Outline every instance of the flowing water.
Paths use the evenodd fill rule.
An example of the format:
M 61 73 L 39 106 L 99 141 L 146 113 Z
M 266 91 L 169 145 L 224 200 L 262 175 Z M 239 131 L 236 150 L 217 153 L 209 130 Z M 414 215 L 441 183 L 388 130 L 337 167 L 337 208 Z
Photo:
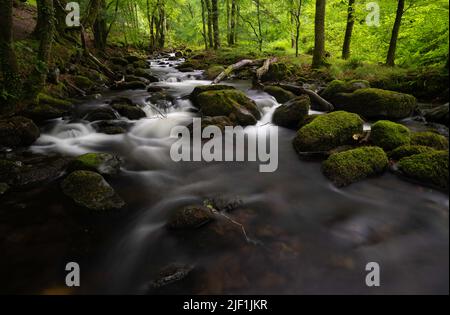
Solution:
M 120 217 L 109 235 L 88 259 L 80 263 L 83 275 L 80 293 L 118 293 L 233 294 L 400 293 L 448 293 L 448 195 L 400 180 L 391 173 L 361 182 L 341 190 L 336 188 L 321 174 L 320 163 L 301 161 L 292 148 L 293 131 L 279 128 L 279 170 L 274 173 L 259 173 L 259 164 L 251 162 L 179 162 L 172 162 L 169 152 L 174 139 L 169 137 L 173 126 L 188 125 L 196 114 L 187 97 L 196 86 L 212 83 L 202 80 L 202 72 L 182 73 L 173 67 L 183 61 L 152 60 L 151 72 L 160 78 L 160 82 L 152 84 L 164 88 L 173 99 L 152 104 L 146 100 L 150 93 L 143 91 L 110 92 L 78 106 L 80 112 L 103 106 L 115 96 L 128 97 L 144 109 L 148 117 L 134 122 L 129 132 L 121 135 L 97 134 L 91 124 L 78 120 L 59 120 L 52 122 L 31 150 L 38 153 L 57 152 L 72 156 L 90 152 L 111 152 L 124 158 L 125 162 L 120 176 L 109 181 L 127 203 L 124 216 Z M 242 199 L 243 205 L 215 222 L 200 229 L 179 234 L 166 230 L 165 224 L 172 211 L 182 206 L 202 203 L 206 198 Z M 249 81 L 227 81 L 254 99 L 264 115 L 257 125 L 244 130 L 251 137 L 276 127 L 270 124 L 273 111 L 279 104 L 269 95 L 252 89 Z M 149 289 L 149 282 L 157 277 L 160 269 L 175 263 L 195 267 L 184 280 L 153 292 Z M 381 288 L 366 287 L 366 266 L 371 261 L 381 265 Z M 69 202 L 61 197 L 35 197 L 51 209 L 70 208 Z M 37 255 L 51 255 L 46 248 Z M 60 195 L 56 188 L 46 194 Z M 106 215 L 94 218 L 101 222 Z M 53 247 L 52 239 L 45 244 Z

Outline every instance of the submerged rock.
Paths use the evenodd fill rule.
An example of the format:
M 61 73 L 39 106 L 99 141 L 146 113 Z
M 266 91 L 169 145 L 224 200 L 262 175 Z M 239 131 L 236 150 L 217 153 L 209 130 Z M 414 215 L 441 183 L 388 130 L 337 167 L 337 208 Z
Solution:
M 415 111 L 417 104 L 416 98 L 411 95 L 396 92 L 371 88 L 359 89 L 352 93 L 340 93 L 336 95 L 334 104 L 336 109 L 356 113 L 368 119 L 389 119 L 396 120 L 410 117 Z
M 40 131 L 33 121 L 27 118 L 19 116 L 16 116 L 8 119 L 0 120 L 0 146 L 9 147 L 15 147 L 28 146 L 35 142 L 40 135 Z
M 330 150 L 343 145 L 351 144 L 355 142 L 355 135 L 363 134 L 363 121 L 357 114 L 349 113 L 343 111 L 339 111 L 317 117 L 310 123 L 303 127 L 298 131 L 293 143 L 295 149 L 298 153 L 307 152 L 322 152 Z
M 448 167 L 449 159 L 449 151 L 436 151 L 434 152 L 424 153 L 404 158 L 399 161 L 398 166 L 401 175 L 426 185 L 430 185 L 441 189 L 448 190 L 449 186 L 449 171 Z
M 90 153 L 77 157 L 70 165 L 70 170 L 74 171 L 78 170 L 93 171 L 98 173 L 102 175 L 117 175 L 120 171 L 120 169 L 122 162 L 118 157 L 107 153 Z
M 75 171 L 68 176 L 62 183 L 61 187 L 65 195 L 69 197 L 77 204 L 91 210 L 101 211 L 106 210 L 119 209 L 123 207 L 125 203 L 109 184 L 105 181 L 103 177 L 97 173 L 89 171 Z
M 363 147 L 331 155 L 325 162 L 324 161 L 322 168 L 324 175 L 328 178 L 338 187 L 344 187 L 361 180 L 373 176 L 383 173 L 388 166 L 388 159 L 384 151 L 378 147 Z
M 449 140 L 445 137 L 436 133 L 432 132 L 416 132 L 418 133 L 413 133 L 411 137 L 411 144 L 416 145 L 421 145 L 431 147 L 437 150 L 447 150 L 449 147 Z
M 389 121 L 379 121 L 372 126 L 370 139 L 374 145 L 381 147 L 386 151 L 390 151 L 396 149 L 397 147 L 410 144 L 411 140 L 411 134 L 409 129 L 403 125 L 399 124 Z
M 170 218 L 167 224 L 167 227 L 172 230 L 185 230 L 196 229 L 205 225 L 212 221 L 214 218 L 213 212 L 207 207 L 199 205 L 194 206 L 188 206 L 180 209 L 175 212 Z
M 297 97 L 296 96 L 295 94 L 280 87 L 276 86 L 268 86 L 264 88 L 264 92 L 265 92 L 272 96 L 276 99 L 278 103 L 282 104 L 288 102 L 293 99 Z
M 261 118 L 261 115 L 254 101 L 248 98 L 243 92 L 236 90 L 221 90 L 217 91 L 209 91 L 199 94 L 197 98 L 197 104 L 203 116 L 227 116 L 232 121 L 239 125 L 246 126 L 256 124 L 257 120 Z
M 309 97 L 305 95 L 298 97 L 293 99 L 282 105 L 275 110 L 273 117 L 273 121 L 276 125 L 297 130 L 300 122 L 304 120 L 307 116 L 311 107 L 311 103 Z
M 403 158 L 408 157 L 419 154 L 436 152 L 436 150 L 430 147 L 418 145 L 404 145 L 397 148 L 391 152 L 389 154 L 389 158 L 390 158 L 395 161 L 399 161 Z
M 152 280 L 148 285 L 148 290 L 152 291 L 158 289 L 160 289 L 173 284 L 181 281 L 188 277 L 195 268 L 193 265 L 182 264 L 174 263 L 176 264 L 171 264 L 167 266 L 160 270 L 158 275 L 156 279 Z

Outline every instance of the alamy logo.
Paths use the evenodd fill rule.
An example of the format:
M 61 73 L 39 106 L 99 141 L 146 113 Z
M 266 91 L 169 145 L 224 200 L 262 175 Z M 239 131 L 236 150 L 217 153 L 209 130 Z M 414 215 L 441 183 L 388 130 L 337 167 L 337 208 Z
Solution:
M 366 285 L 369 287 L 380 287 L 381 283 L 380 276 L 380 265 L 375 262 L 371 262 L 366 265 L 366 271 L 370 271 L 369 272 L 366 277 Z
M 66 25 L 69 27 L 79 27 L 80 25 L 80 8 L 79 3 L 75 2 L 70 2 L 66 4 L 65 10 L 69 12 L 66 17 Z
M 370 2 L 366 4 L 366 10 L 370 12 L 366 17 L 366 24 L 370 27 L 374 27 L 372 26 L 379 27 L 380 25 L 380 7 L 378 3 L 376 2 Z
M 67 287 L 79 287 L 80 285 L 80 268 L 79 264 L 74 262 L 71 262 L 66 265 L 65 270 L 70 272 L 66 275 L 65 282 Z
M 239 126 L 235 127 L 229 126 L 225 127 L 225 136 L 219 127 L 215 126 L 208 126 L 202 130 L 201 122 L 201 118 L 194 118 L 193 122 L 192 135 L 189 128 L 182 126 L 177 126 L 171 130 L 171 137 L 179 139 L 172 146 L 170 152 L 171 159 L 175 162 L 198 162 L 202 161 L 209 162 L 242 162 L 246 161 L 253 162 L 260 162 L 259 171 L 263 173 L 274 173 L 278 168 L 278 128 L 259 128 L 255 134 L 247 134 L 244 128 Z M 208 140 L 204 144 L 203 140 Z

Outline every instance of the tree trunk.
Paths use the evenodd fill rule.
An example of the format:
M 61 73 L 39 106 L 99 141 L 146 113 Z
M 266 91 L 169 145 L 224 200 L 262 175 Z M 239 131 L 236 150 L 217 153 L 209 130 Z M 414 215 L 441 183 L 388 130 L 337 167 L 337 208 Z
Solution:
M 397 43 L 400 28 L 404 11 L 405 1 L 406 0 L 398 0 L 398 4 L 395 22 L 394 25 L 390 42 L 389 49 L 386 62 L 386 65 L 390 66 L 394 66 L 395 64 L 395 58 Z
M 211 0 L 204 0 L 205 2 L 208 14 L 208 31 L 209 47 L 212 48 L 214 47 L 213 32 L 213 16 L 212 9 Z
M 230 44 L 231 46 L 235 45 L 236 29 L 237 9 L 236 4 L 236 0 L 232 0 L 231 8 L 231 12 L 230 31 Z
M 105 0 L 100 0 L 99 7 L 99 11 L 93 26 L 94 38 L 94 42 L 95 48 L 100 49 L 98 50 L 104 51 L 106 47 L 106 35 L 107 37 L 108 27 L 106 21 L 106 4 Z
M 220 40 L 219 19 L 219 15 L 218 0 L 212 0 L 212 18 L 213 22 L 214 38 L 214 49 L 217 50 L 219 49 L 221 45 Z
M 201 0 L 202 12 L 202 27 L 203 31 L 202 35 L 204 40 L 205 50 L 209 49 L 208 48 L 207 28 L 206 13 L 206 7 L 205 0 Z
M 349 0 L 348 9 L 348 13 L 346 30 L 344 40 L 342 56 L 343 59 L 346 60 L 350 57 L 350 50 L 351 40 L 354 24 L 355 23 L 354 10 L 355 0 Z
M 263 40 L 262 28 L 261 15 L 261 5 L 260 0 L 255 0 L 255 2 L 257 10 L 257 14 L 258 30 L 258 39 L 259 51 L 262 52 Z
M 326 0 L 316 0 L 315 24 L 315 43 L 313 57 L 313 65 L 312 63 L 313 68 L 319 68 L 325 64 L 325 22 L 326 4 Z
M 1 6 L 0 15 L 0 68 L 3 78 L 3 87 L 6 93 L 6 99 L 8 102 L 12 101 L 11 96 L 15 97 L 20 90 L 20 80 L 18 76 L 18 70 L 16 56 L 13 48 L 12 27 L 12 6 L 13 0 L 0 0 L 0 8 Z M 0 114 L 7 110 L 0 105 Z M 0 91 L 1 93 L 1 86 Z

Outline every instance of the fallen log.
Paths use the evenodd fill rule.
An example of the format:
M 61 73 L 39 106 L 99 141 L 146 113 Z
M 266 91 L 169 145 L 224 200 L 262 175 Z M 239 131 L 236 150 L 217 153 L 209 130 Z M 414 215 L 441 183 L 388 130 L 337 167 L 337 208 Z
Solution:
M 277 62 L 278 60 L 278 58 L 274 57 L 272 58 L 270 58 L 264 61 L 263 66 L 256 71 L 256 80 L 254 84 L 255 86 L 259 86 L 261 84 L 261 80 L 264 75 L 268 72 L 271 65 L 272 64 Z
M 222 72 L 213 80 L 212 84 L 217 84 L 219 83 L 230 75 L 236 70 L 246 67 L 258 65 L 263 64 L 264 60 L 256 60 L 244 59 L 228 67 Z
M 301 95 L 305 94 L 309 96 L 313 104 L 313 108 L 311 108 L 318 111 L 329 112 L 330 112 L 334 110 L 334 106 L 315 92 L 309 89 L 308 89 L 298 86 L 290 84 L 278 84 L 278 86 L 297 95 Z

